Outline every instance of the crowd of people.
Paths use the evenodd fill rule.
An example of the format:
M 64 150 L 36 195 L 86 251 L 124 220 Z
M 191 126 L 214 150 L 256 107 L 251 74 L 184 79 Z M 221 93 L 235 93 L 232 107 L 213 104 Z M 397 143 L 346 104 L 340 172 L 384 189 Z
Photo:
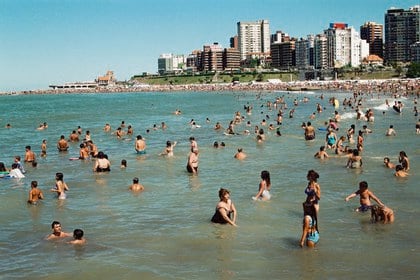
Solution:
M 346 167 L 354 169 L 363 168 L 362 154 L 365 150 L 365 135 L 372 132 L 365 126 L 357 132 L 354 123 L 338 138 L 337 133 L 344 131 L 339 129 L 341 118 L 339 113 L 335 110 L 335 117 L 327 120 L 325 130 L 316 130 L 310 120 L 302 124 L 303 133 L 302 140 L 307 141 L 313 141 L 318 138 L 320 134 L 325 133 L 325 144 L 321 146 L 314 157 L 324 161 L 333 155 L 348 158 Z M 309 170 L 307 174 L 308 185 L 305 189 L 306 198 L 303 204 L 303 226 L 301 238 L 299 242 L 300 246 L 314 247 L 319 241 L 319 233 L 318 220 L 320 211 L 319 202 L 321 198 L 321 189 L 318 182 L 319 174 L 314 170 Z M 90 131 L 86 131 L 84 136 L 80 125 L 76 130 L 72 130 L 68 138 L 62 134 L 56 144 L 57 152 L 67 152 L 70 146 L 69 142 L 80 142 L 79 156 L 73 160 L 93 160 L 93 172 L 111 172 L 111 164 L 107 154 L 101 151 L 92 140 Z M 345 198 L 346 201 L 360 195 L 360 206 L 355 210 L 361 212 L 371 211 L 372 221 L 376 222 L 393 223 L 395 213 L 373 194 L 366 181 L 360 181 L 359 189 Z M 281 137 L 280 127 L 285 121 L 284 116 L 289 109 L 289 118 L 294 118 L 294 108 L 288 109 L 284 97 L 279 97 L 274 101 L 269 101 L 264 105 L 277 112 L 276 123 L 267 124 L 268 114 L 254 129 L 256 143 L 263 144 L 267 137 L 264 129 L 276 131 L 276 136 Z M 236 208 L 230 197 L 230 191 L 222 187 L 219 191 L 219 198 L 214 215 L 211 219 L 212 223 L 229 224 L 236 227 L 238 215 Z M 252 111 L 252 106 L 244 105 L 245 114 L 237 111 L 225 129 L 218 121 L 213 130 L 224 130 L 227 135 L 251 135 L 252 128 L 247 129 L 242 132 L 236 131 L 236 126 L 246 121 L 246 114 L 250 115 Z M 371 122 L 375 121 L 372 109 L 360 114 L 363 103 L 363 92 L 354 92 L 353 98 L 343 100 L 343 106 L 347 106 L 357 111 L 357 119 Z M 199 170 L 199 148 L 196 138 L 192 136 L 189 138 L 190 144 L 186 167 L 187 172 L 197 177 Z M 410 162 L 405 151 L 400 151 L 399 156 L 399 164 L 393 164 L 388 157 L 384 158 L 384 164 L 386 168 L 395 169 L 395 176 L 402 177 L 409 176 Z M 257 193 L 250 198 L 256 201 L 267 201 L 271 199 L 271 183 L 269 171 L 263 169 Z M 7 169 L 4 163 L 0 161 L 0 174 L 17 179 L 24 178 L 25 171 L 20 156 L 16 156 L 10 170 Z M 111 133 L 121 140 L 125 135 L 132 136 L 134 132 L 132 126 L 123 121 L 113 133 L 110 125 L 106 123 L 103 129 L 104 133 Z M 70 189 L 65 182 L 63 173 L 57 172 L 55 176 L 56 182 L 55 186 L 51 191 L 57 194 L 57 198 L 61 200 L 66 199 L 66 192 Z M 38 189 L 38 181 L 32 181 L 29 193 L 28 203 L 35 205 L 44 198 L 42 190 Z M 136 135 L 133 150 L 140 156 L 145 156 L 147 152 L 147 146 L 145 138 L 141 135 Z M 53 233 L 46 239 L 52 239 L 71 236 L 70 234 L 62 232 L 60 223 L 55 221 L 52 225 Z M 30 146 L 26 146 L 24 162 L 36 167 L 37 161 L 36 156 Z M 173 157 L 177 142 L 168 140 L 160 156 Z M 128 189 L 138 194 L 146 189 L 135 176 Z M 75 229 L 73 233 L 74 240 L 69 243 L 76 244 L 84 244 L 83 230 Z M 240 146 L 233 157 L 238 160 L 246 160 L 247 155 Z M 41 146 L 41 157 L 47 157 L 47 140 L 43 139 Z M 321 114 L 323 109 L 318 103 L 309 119 L 315 119 L 314 115 Z M 392 124 L 385 133 L 386 136 L 396 136 L 397 134 Z M 153 130 L 166 129 L 166 125 L 163 121 L 161 126 L 153 126 Z M 192 119 L 190 124 L 193 129 L 201 127 Z M 331 106 L 337 106 L 337 100 L 333 97 L 330 101 Z M 124 158 L 121 162 L 121 169 L 128 165 Z M 48 125 L 44 122 L 41 129 L 47 129 Z M 416 122 L 416 133 L 419 133 L 419 124 Z M 177 109 L 174 114 L 181 115 L 181 111 Z M 219 143 L 215 142 L 214 147 L 219 149 Z M 299 102 L 295 100 L 293 106 L 298 106 Z M 5 128 L 10 129 L 12 125 L 8 124 Z M 251 127 L 249 120 L 245 126 Z M 375 201 L 378 204 L 372 204 L 371 200 Z M 418 98 L 414 98 L 415 105 Z M 308 101 L 304 98 L 303 103 Z

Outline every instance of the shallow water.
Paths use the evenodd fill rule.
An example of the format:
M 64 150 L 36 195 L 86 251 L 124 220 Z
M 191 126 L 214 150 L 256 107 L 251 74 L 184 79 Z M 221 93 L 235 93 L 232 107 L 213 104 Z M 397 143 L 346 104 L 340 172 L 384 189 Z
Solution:
M 340 105 L 339 111 L 343 118 L 338 136 L 343 135 L 353 122 L 358 130 L 365 124 L 374 131 L 365 138 L 364 165 L 362 170 L 345 169 L 346 158 L 334 157 L 324 161 L 314 160 L 313 155 L 324 142 L 324 131 L 318 131 L 316 141 L 304 142 L 301 125 L 316 108 L 316 103 L 321 103 L 326 109 L 311 122 L 317 127 L 322 127 L 325 121 L 333 116 L 334 108 L 328 104 L 328 97 L 335 96 L 341 101 L 351 93 L 314 92 L 222 93 L 200 92 L 178 92 L 174 93 L 139 93 L 0 96 L 0 160 L 10 167 L 14 155 L 24 155 L 24 147 L 29 144 L 38 155 L 42 139 L 48 139 L 48 156 L 38 160 L 38 167 L 26 166 L 26 178 L 19 181 L 12 179 L 0 179 L 0 224 L 0 278 L 67 279 L 135 279 L 285 279 L 396 278 L 415 279 L 420 271 L 418 210 L 418 163 L 420 159 L 419 138 L 414 129 L 416 118 L 412 112 L 413 98 L 402 100 L 406 106 L 401 116 L 386 107 L 384 96 L 365 96 L 364 110 L 374 107 L 375 123 L 355 120 L 355 111 Z M 298 245 L 301 232 L 302 203 L 305 198 L 306 172 L 313 168 L 319 173 L 322 192 L 319 221 L 321 240 L 316 249 L 301 249 Z M 91 131 L 92 139 L 110 158 L 113 167 L 109 174 L 93 174 L 93 161 L 68 161 L 70 157 L 78 156 L 78 144 L 72 144 L 68 153 L 58 153 L 55 147 L 61 133 L 67 137 L 78 126 Z M 396 221 L 392 225 L 370 224 L 369 215 L 352 212 L 358 205 L 358 197 L 346 203 L 343 199 L 356 189 L 361 180 L 368 181 L 370 188 L 381 200 L 395 211 Z M 261 105 L 284 94 L 290 110 L 294 100 L 309 96 L 310 102 L 299 104 L 292 119 L 285 113 L 280 138 L 266 128 L 267 142 L 256 144 L 253 128 L 268 114 L 267 123 L 274 123 L 277 111 Z M 209 222 L 217 202 L 219 187 L 228 188 L 238 211 L 238 228 L 214 225 Z M 50 232 L 50 225 L 53 220 L 60 220 L 64 231 L 70 232 L 75 228 L 82 228 L 88 241 L 85 247 L 75 247 L 62 241 L 48 242 L 42 239 Z M 135 155 L 133 139 L 118 140 L 112 135 L 102 131 L 104 124 L 110 123 L 114 131 L 123 120 L 134 127 L 134 135 L 141 134 L 147 141 L 147 156 Z M 383 157 L 388 156 L 397 164 L 399 150 L 405 150 L 412 162 L 409 178 L 397 179 L 392 171 L 383 167 Z M 227 136 L 212 129 L 217 120 L 226 128 L 236 111 L 240 111 L 253 125 L 247 128 L 244 123 L 236 127 L 237 133 L 249 128 L 251 135 Z M 190 176 L 185 169 L 190 135 L 197 139 L 200 150 L 199 176 Z M 261 170 L 271 171 L 272 201 L 256 202 L 250 199 L 256 193 Z M 70 190 L 65 201 L 58 201 L 49 189 L 54 185 L 55 172 L 62 172 Z M 26 205 L 31 180 L 37 180 L 46 200 L 36 206 Z M 178 141 L 173 159 L 159 156 L 167 140 Z M 127 191 L 133 177 L 139 177 L 146 190 L 137 196 Z M 249 155 L 245 161 L 237 161 L 232 157 L 240 146 Z M 384 137 L 385 132 L 391 123 L 397 131 L 397 137 Z M 168 126 L 167 130 L 145 131 L 164 121 Z M 244 113 L 243 106 L 249 104 L 255 108 L 250 116 Z M 226 148 L 216 149 L 212 147 L 214 141 L 225 142 Z M 42 121 L 49 124 L 48 129 L 41 131 L 35 129 Z M 202 127 L 193 130 L 188 124 L 192 118 Z M 127 159 L 128 167 L 122 171 L 119 166 L 121 159 Z M 172 114 L 178 108 L 184 113 L 179 116 Z M 12 123 L 12 129 L 4 129 L 5 123 Z

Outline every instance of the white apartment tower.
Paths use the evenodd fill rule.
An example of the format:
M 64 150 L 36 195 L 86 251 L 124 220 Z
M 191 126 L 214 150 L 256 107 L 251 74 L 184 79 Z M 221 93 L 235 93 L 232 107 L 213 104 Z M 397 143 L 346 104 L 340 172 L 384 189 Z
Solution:
M 331 23 L 329 29 L 323 31 L 327 37 L 328 45 L 328 63 L 329 67 L 333 67 L 338 68 L 348 65 L 352 67 L 359 67 L 361 60 L 361 41 L 359 33 L 352 27 L 348 27 L 348 25 L 343 23 Z
M 269 20 L 261 20 L 253 22 L 237 22 L 238 42 L 241 60 L 245 60 L 252 57 L 266 57 L 270 55 L 270 39 Z

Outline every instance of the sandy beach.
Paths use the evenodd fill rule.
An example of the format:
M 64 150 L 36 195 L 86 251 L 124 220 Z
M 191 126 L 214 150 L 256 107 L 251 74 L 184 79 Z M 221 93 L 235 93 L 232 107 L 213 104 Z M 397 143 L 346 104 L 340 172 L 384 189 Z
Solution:
M 45 89 L 20 91 L 0 92 L 0 95 L 27 94 L 52 94 L 75 93 L 107 93 L 130 92 L 158 92 L 181 91 L 275 91 L 311 91 L 315 90 L 342 91 L 370 93 L 387 93 L 396 94 L 402 96 L 409 94 L 420 95 L 420 79 L 387 79 L 385 80 L 345 80 L 323 81 L 305 81 L 283 82 L 276 83 L 264 82 L 243 83 L 235 84 L 231 83 L 209 84 L 162 85 L 158 85 L 136 84 L 130 87 L 118 85 L 105 87 L 74 89 Z

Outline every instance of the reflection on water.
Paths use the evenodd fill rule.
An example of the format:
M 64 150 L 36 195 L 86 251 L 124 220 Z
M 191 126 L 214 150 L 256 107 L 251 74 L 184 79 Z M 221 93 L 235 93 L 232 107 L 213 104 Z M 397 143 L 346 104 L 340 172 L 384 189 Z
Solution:
M 375 123 L 355 120 L 355 108 L 339 108 L 342 119 L 337 136 L 345 135 L 347 128 L 354 123 L 357 131 L 365 124 L 374 132 L 365 137 L 362 169 L 345 169 L 347 158 L 336 156 L 329 150 L 330 158 L 321 162 L 312 156 L 325 141 L 324 132 L 317 130 L 317 138 L 311 142 L 304 141 L 301 123 L 308 121 L 318 102 L 326 109 L 310 121 L 317 128 L 322 128 L 326 120 L 334 116 L 334 108 L 328 104 L 328 97 L 335 96 L 341 101 L 352 94 L 324 93 L 325 99 L 321 100 L 319 92 L 219 93 L 197 92 L 168 93 L 0 96 L 0 158 L 9 168 L 15 155 L 23 155 L 25 146 L 29 144 L 38 155 L 42 139 L 48 140 L 47 158 L 39 159 L 36 169 L 26 164 L 27 174 L 23 180 L 0 179 L 0 194 L 3 198 L 0 207 L 0 267 L 3 278 L 73 279 L 75 275 L 83 279 L 297 279 L 356 278 L 414 278 L 420 273 L 417 264 L 420 260 L 417 250 L 419 227 L 414 221 L 419 216 L 417 183 L 420 175 L 416 173 L 420 155 L 414 128 L 416 119 L 411 113 L 413 106 L 412 99 L 405 99 L 405 110 L 401 116 L 384 107 L 385 99 L 366 97 L 363 110 L 374 108 Z M 305 198 L 306 172 L 314 168 L 320 175 L 319 181 L 322 191 L 319 220 L 321 239 L 316 250 L 302 249 L 298 245 L 302 227 L 302 202 Z M 69 135 L 79 124 L 84 131 L 90 130 L 94 142 L 108 155 L 112 165 L 110 173 L 93 174 L 93 161 L 68 160 L 78 155 L 78 143 L 72 144 L 68 153 L 58 153 L 55 147 L 60 135 Z M 353 211 L 358 205 L 358 198 L 344 203 L 344 198 L 356 189 L 360 180 L 366 180 L 374 193 L 395 211 L 396 221 L 391 225 L 371 224 L 369 214 L 360 214 Z M 238 212 L 238 228 L 210 224 L 218 199 L 218 190 L 222 187 L 229 189 Z M 266 140 L 262 145 L 255 142 L 254 125 L 260 126 L 262 119 L 275 124 L 277 109 L 267 109 L 266 102 L 283 95 L 289 109 L 284 114 L 280 137 L 265 128 Z M 64 231 L 71 232 L 76 228 L 83 228 L 88 245 L 80 247 L 67 244 L 67 240 L 48 242 L 43 239 L 51 230 L 52 220 L 61 221 Z M 104 123 L 110 123 L 114 132 L 123 120 L 134 128 L 134 135 L 141 134 L 147 141 L 147 155 L 137 155 L 134 150 L 134 140 L 117 140 L 114 134 L 103 132 Z M 407 151 L 412 166 L 409 177 L 400 179 L 393 176 L 393 171 L 383 168 L 383 157 L 388 156 L 397 164 L 399 150 Z M 256 202 L 250 198 L 257 193 L 261 170 L 270 170 L 272 185 L 272 201 Z M 251 130 L 251 135 L 226 135 L 213 129 L 216 121 L 227 127 L 237 110 L 245 116 L 245 121 L 235 127 L 236 131 Z M 188 140 L 191 135 L 197 139 L 200 150 L 198 175 L 189 174 L 185 167 L 190 145 Z M 62 172 L 69 189 L 66 200 L 59 200 L 49 191 L 54 184 L 55 172 Z M 39 205 L 26 205 L 31 180 L 37 180 L 45 198 Z M 127 190 L 134 177 L 138 177 L 145 188 L 144 192 L 134 195 Z M 168 140 L 177 141 L 173 158 L 159 156 Z M 301 101 L 307 95 L 309 103 L 299 103 L 292 119 L 287 114 L 295 99 Z M 233 156 L 240 146 L 249 156 L 243 161 L 234 160 Z M 382 136 L 391 123 L 396 129 L 397 137 Z M 167 130 L 152 130 L 153 124 L 168 124 Z M 243 109 L 245 104 L 254 106 L 253 114 L 246 114 Z M 50 126 L 42 131 L 34 129 L 45 120 Z M 215 141 L 226 143 L 226 147 L 217 149 L 212 146 Z M 191 130 L 189 123 L 192 118 L 201 126 Z M 120 169 L 121 159 L 127 160 L 127 168 Z M 12 123 L 13 129 L 3 129 L 5 123 Z M 172 114 L 177 107 L 182 111 L 181 115 Z

